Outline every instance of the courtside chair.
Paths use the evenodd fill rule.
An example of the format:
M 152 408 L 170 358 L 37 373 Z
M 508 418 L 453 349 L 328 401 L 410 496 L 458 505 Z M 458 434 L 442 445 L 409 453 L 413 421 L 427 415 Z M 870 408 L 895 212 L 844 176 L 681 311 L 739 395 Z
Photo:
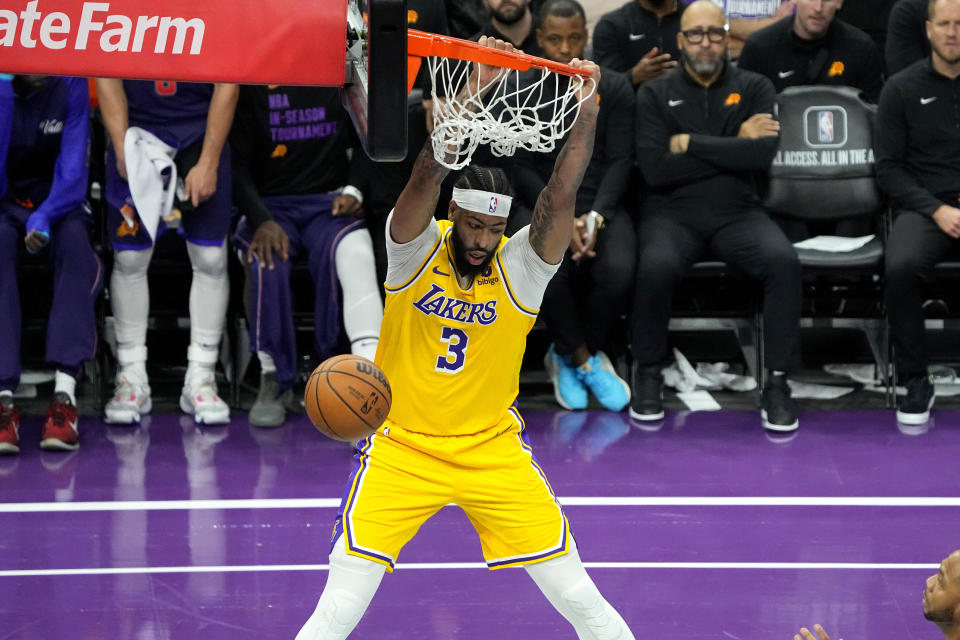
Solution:
M 888 388 L 888 403 L 891 399 L 889 331 L 883 308 L 883 284 L 884 246 L 887 212 L 875 176 L 875 154 L 873 150 L 873 125 L 876 108 L 864 102 L 854 87 L 805 86 L 786 89 L 777 97 L 781 130 L 778 152 L 770 171 L 765 203 L 772 213 L 795 230 L 798 222 L 811 235 L 857 236 L 873 234 L 874 238 L 860 248 L 843 252 L 808 249 L 797 249 L 804 276 L 804 312 L 801 322 L 803 328 L 855 329 L 861 331 L 867 340 L 880 379 Z

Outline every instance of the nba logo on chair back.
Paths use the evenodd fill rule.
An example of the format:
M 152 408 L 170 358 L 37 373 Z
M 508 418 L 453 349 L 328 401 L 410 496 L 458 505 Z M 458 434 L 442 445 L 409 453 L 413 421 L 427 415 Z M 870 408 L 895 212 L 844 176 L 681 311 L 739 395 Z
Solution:
M 818 113 L 819 133 L 819 142 L 824 143 L 832 143 L 834 140 L 834 136 L 833 113 L 830 111 L 821 111 Z
M 803 116 L 804 126 L 804 144 L 810 148 L 840 148 L 845 146 L 848 138 L 847 125 L 847 112 L 842 106 L 811 106 L 806 109 Z

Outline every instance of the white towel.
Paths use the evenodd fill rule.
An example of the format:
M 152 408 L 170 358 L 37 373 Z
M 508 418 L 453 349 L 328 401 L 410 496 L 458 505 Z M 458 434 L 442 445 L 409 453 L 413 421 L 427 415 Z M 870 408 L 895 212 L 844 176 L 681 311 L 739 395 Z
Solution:
M 858 237 L 845 237 L 821 235 L 810 238 L 794 244 L 795 248 L 815 250 L 834 253 L 850 252 L 861 248 L 870 242 L 875 236 L 871 235 Z
M 126 132 L 124 142 L 124 150 L 128 182 L 132 198 L 140 218 L 153 242 L 160 220 L 170 215 L 173 206 L 177 180 L 177 170 L 173 159 L 176 153 L 176 149 L 168 145 L 150 132 L 138 127 L 129 127 Z M 127 220 L 127 224 L 132 227 L 135 221 Z

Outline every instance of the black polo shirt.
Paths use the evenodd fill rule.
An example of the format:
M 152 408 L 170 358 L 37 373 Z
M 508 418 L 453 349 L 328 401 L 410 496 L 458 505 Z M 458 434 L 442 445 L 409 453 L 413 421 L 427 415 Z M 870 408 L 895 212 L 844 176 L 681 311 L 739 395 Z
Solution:
M 928 0 L 899 0 L 890 13 L 885 51 L 886 71 L 891 76 L 917 61 L 930 57 L 931 50 L 925 27 L 928 15 Z
M 778 137 L 751 139 L 737 137 L 742 123 L 757 113 L 774 113 L 775 93 L 773 86 L 764 76 L 729 65 L 711 86 L 704 87 L 695 81 L 681 65 L 638 89 L 636 116 L 637 160 L 648 187 L 644 208 L 663 206 L 673 209 L 697 211 L 735 212 L 759 205 L 757 174 L 767 172 L 777 150 Z M 687 153 L 677 154 L 669 152 L 669 141 L 674 134 L 691 134 Z
M 879 186 L 902 207 L 930 216 L 944 203 L 957 208 L 960 194 L 960 78 L 952 80 L 934 71 L 930 59 L 914 63 L 889 80 L 882 93 L 876 119 L 875 145 L 877 150 L 876 172 Z
M 836 85 L 856 87 L 864 93 L 867 101 L 877 103 L 883 82 L 883 60 L 877 47 L 866 33 L 838 19 L 834 19 L 823 38 L 812 40 L 801 39 L 793 31 L 793 17 L 789 16 L 752 34 L 746 41 L 738 63 L 740 68 L 760 73 L 770 79 L 778 93 L 789 86 L 808 85 Z
M 669 53 L 674 60 L 679 60 L 679 49 L 677 43 L 677 34 L 680 28 L 680 21 L 683 11 L 688 3 L 677 0 L 675 11 L 661 18 L 641 6 L 637 0 L 631 0 L 623 6 L 602 16 L 594 28 L 593 39 L 593 50 L 594 60 L 601 66 L 625 73 L 632 86 L 631 69 L 656 46 L 660 54 Z

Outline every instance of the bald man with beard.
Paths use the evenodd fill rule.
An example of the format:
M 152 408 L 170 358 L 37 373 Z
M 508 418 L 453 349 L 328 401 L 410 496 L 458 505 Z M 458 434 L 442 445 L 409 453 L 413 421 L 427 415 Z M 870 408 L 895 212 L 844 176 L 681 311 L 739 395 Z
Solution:
M 771 81 L 759 74 L 739 69 L 727 62 L 727 35 L 724 12 L 709 0 L 698 0 L 685 9 L 676 43 L 681 51 L 681 65 L 639 89 L 636 114 L 636 156 L 646 184 L 638 222 L 636 290 L 632 315 L 632 350 L 635 366 L 630 414 L 634 420 L 653 421 L 663 417 L 661 369 L 669 355 L 668 332 L 673 291 L 693 263 L 708 252 L 762 283 L 766 361 L 771 370 L 762 394 L 762 424 L 769 431 L 790 432 L 799 428 L 785 373 L 799 366 L 799 324 L 801 293 L 801 273 L 796 251 L 762 205 L 757 178 L 767 172 L 776 152 L 780 126 L 773 117 L 776 95 Z

